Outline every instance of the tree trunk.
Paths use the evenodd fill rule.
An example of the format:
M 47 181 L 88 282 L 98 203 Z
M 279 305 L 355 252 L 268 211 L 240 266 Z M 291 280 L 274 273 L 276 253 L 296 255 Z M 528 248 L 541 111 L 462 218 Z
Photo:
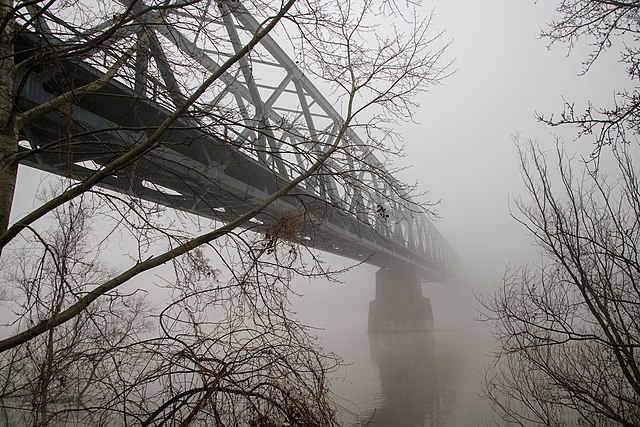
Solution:
M 0 37 L 0 233 L 4 233 L 8 227 L 17 173 L 17 165 L 16 161 L 18 133 L 15 128 L 12 113 L 14 98 L 13 92 L 14 88 L 15 72 L 13 52 L 13 17 L 8 17 L 13 7 L 13 0 L 0 0 L 0 25 L 4 24 Z

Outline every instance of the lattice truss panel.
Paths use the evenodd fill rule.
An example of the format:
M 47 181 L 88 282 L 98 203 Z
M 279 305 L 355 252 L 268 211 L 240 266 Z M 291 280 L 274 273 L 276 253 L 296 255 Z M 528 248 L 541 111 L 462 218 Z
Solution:
M 118 69 L 114 81 L 95 95 L 84 97 L 73 105 L 74 146 L 72 172 L 77 177 L 86 176 L 106 163 L 118 145 L 121 150 L 143 140 L 161 120 L 176 110 L 206 80 L 255 35 L 274 10 L 250 10 L 239 2 L 179 3 L 148 4 L 124 2 L 118 3 L 99 2 L 83 11 L 54 6 L 44 13 L 34 5 L 25 7 L 24 23 L 56 46 L 92 46 L 82 52 L 82 63 L 63 63 L 30 74 L 23 85 L 22 96 L 34 104 L 48 100 L 55 92 L 54 85 L 75 87 L 107 71 L 118 61 L 126 58 L 126 65 Z M 145 161 L 113 176 L 107 185 L 117 190 L 137 190 L 142 197 L 222 220 L 229 219 L 308 169 L 334 142 L 344 122 L 341 114 L 301 70 L 295 59 L 295 52 L 287 52 L 275 39 L 278 33 L 266 37 L 208 88 Z M 350 128 L 320 173 L 302 183 L 288 200 L 293 205 L 302 200 L 315 207 L 316 231 L 306 230 L 301 237 L 311 245 L 356 259 L 376 253 L 441 271 L 453 261 L 454 253 L 420 208 L 411 201 L 372 150 L 372 143 L 362 139 Z M 51 123 L 26 128 L 24 149 L 43 148 L 45 128 L 57 119 L 50 118 Z M 43 154 L 30 159 L 34 166 L 60 173 L 61 165 Z M 266 225 L 270 218 L 291 208 L 279 203 L 254 222 Z M 123 23 L 105 45 L 100 38 L 112 30 L 126 9 L 133 18 Z

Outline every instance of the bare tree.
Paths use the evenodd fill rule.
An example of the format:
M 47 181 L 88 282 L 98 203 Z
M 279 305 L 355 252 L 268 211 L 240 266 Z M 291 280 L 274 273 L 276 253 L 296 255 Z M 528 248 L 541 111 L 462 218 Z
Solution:
M 611 144 L 636 142 L 640 123 L 640 96 L 636 82 L 640 76 L 640 53 L 638 46 L 640 25 L 638 19 L 640 5 L 637 1 L 624 0 L 620 1 L 598 0 L 561 0 L 557 4 L 558 19 L 551 22 L 541 35 L 552 44 L 566 44 L 570 50 L 580 41 L 586 41 L 591 49 L 588 57 L 584 59 L 582 73 L 586 75 L 595 62 L 607 51 L 613 49 L 620 49 L 620 61 L 626 65 L 631 89 L 626 89 L 623 81 L 611 107 L 591 104 L 583 111 L 579 111 L 571 100 L 566 100 L 564 109 L 560 115 L 538 115 L 540 120 L 552 126 L 571 125 L 578 127 L 579 135 L 594 139 L 595 148 L 594 154 L 598 154 L 603 147 Z
M 318 224 L 338 215 L 384 224 L 375 206 L 387 205 L 417 214 L 422 208 L 409 199 L 411 188 L 397 181 L 379 158 L 395 152 L 384 147 L 396 137 L 390 127 L 396 120 L 410 119 L 415 96 L 447 76 L 446 64 L 440 65 L 443 48 L 428 32 L 429 22 L 392 3 L 338 1 L 238 2 L 183 1 L 17 2 L 2 0 L 0 11 L 0 237 L 4 304 L 11 312 L 0 342 L 0 415 L 7 424 L 58 425 L 335 425 L 326 376 L 337 358 L 322 353 L 289 309 L 290 281 L 295 274 L 326 277 L 329 273 L 306 246 Z M 17 169 L 20 162 L 64 175 L 33 211 L 10 221 Z M 322 112 L 273 106 L 277 99 L 295 91 L 297 104 L 309 103 L 302 70 L 324 82 L 337 96 L 335 108 L 325 100 Z M 253 188 L 238 195 L 215 179 L 223 170 L 227 180 L 253 179 Z M 275 66 L 274 54 L 280 59 L 281 83 L 269 83 L 270 73 L 258 70 Z M 207 168 L 174 159 L 207 157 Z M 121 262 L 107 263 L 115 245 L 124 251 Z M 161 269 L 162 279 L 148 277 L 152 269 Z M 297 60 L 290 60 L 283 50 L 290 49 Z M 165 206 L 178 206 L 183 212 L 171 212 Z
M 631 425 L 640 424 L 640 375 L 638 353 L 640 295 L 638 285 L 640 274 L 639 242 L 640 197 L 637 165 L 638 105 L 638 13 L 640 4 L 634 1 L 586 0 L 563 0 L 555 3 L 559 18 L 549 24 L 542 34 L 552 45 L 562 43 L 573 49 L 579 41 L 587 40 L 591 49 L 582 71 L 585 75 L 607 50 L 618 49 L 629 73 L 631 89 L 620 89 L 611 108 L 589 104 L 584 112 L 579 112 L 571 101 L 565 101 L 564 111 L 558 116 L 540 115 L 539 119 L 552 126 L 568 125 L 576 127 L 579 139 L 593 140 L 595 147 L 591 161 L 568 159 L 559 142 L 553 163 L 535 144 L 520 149 L 520 161 L 523 178 L 530 200 L 517 202 L 519 213 L 514 216 L 534 237 L 541 254 L 540 264 L 508 269 L 496 294 L 484 298 L 485 317 L 492 325 L 499 346 L 493 365 L 487 372 L 484 394 L 503 421 L 520 425 Z
M 494 366 L 487 372 L 485 394 L 503 420 L 521 425 L 637 425 L 640 421 L 640 361 L 638 354 L 640 331 L 640 260 L 638 253 L 640 238 L 640 190 L 637 173 L 630 154 L 623 150 L 614 150 L 618 168 L 616 177 L 605 177 L 589 170 L 579 171 L 559 147 L 555 164 L 559 174 L 554 175 L 544 155 L 532 144 L 520 153 L 523 176 L 531 202 L 518 202 L 519 220 L 535 238 L 542 256 L 541 265 L 509 269 L 497 294 L 484 301 L 486 319 L 492 323 L 499 347 Z

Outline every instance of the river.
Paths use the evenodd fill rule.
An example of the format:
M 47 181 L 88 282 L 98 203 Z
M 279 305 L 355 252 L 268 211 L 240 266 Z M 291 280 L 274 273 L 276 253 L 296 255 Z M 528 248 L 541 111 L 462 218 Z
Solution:
M 465 304 L 455 302 L 456 298 L 432 298 L 437 330 L 428 332 L 384 333 L 367 333 L 367 304 L 373 296 L 369 287 L 355 288 L 345 285 L 338 285 L 321 291 L 315 290 L 304 296 L 307 323 L 321 327 L 317 334 L 323 348 L 341 356 L 345 364 L 333 377 L 331 387 L 337 401 L 343 408 L 340 421 L 347 426 L 359 426 L 366 425 L 383 427 L 426 426 L 432 427 L 493 425 L 488 403 L 479 397 L 485 367 L 490 361 L 488 355 L 492 348 L 490 336 L 484 324 L 465 320 L 473 318 Z

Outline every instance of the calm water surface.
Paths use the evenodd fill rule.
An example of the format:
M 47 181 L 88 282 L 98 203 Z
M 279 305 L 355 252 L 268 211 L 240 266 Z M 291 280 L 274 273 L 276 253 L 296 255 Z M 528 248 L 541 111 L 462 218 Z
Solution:
M 324 301 L 321 296 L 314 300 L 314 307 L 318 307 L 318 318 L 310 323 L 323 327 L 318 335 L 325 350 L 335 352 L 343 358 L 346 366 L 337 373 L 332 382 L 332 389 L 343 408 L 342 421 L 345 426 L 358 426 L 367 425 L 380 427 L 429 426 L 468 426 L 491 425 L 489 405 L 478 397 L 485 366 L 489 360 L 487 355 L 491 350 L 491 340 L 484 324 L 469 322 L 462 326 L 428 332 L 398 333 L 367 333 L 367 294 L 352 298 L 339 294 Z M 446 302 L 432 300 L 438 324 L 438 309 L 442 318 Z M 451 323 L 441 320 L 440 325 Z
M 363 334 L 354 330 L 353 336 L 346 335 L 332 347 L 330 338 L 323 338 L 325 348 L 334 350 L 343 357 L 348 365 L 333 382 L 333 388 L 345 410 L 343 421 L 345 425 L 357 426 L 366 424 L 374 426 L 477 426 L 488 420 L 489 412 L 487 404 L 478 397 L 488 347 L 481 330 L 443 330 L 426 333 L 383 333 L 367 334 L 365 329 Z M 340 351 L 341 345 L 345 352 Z

